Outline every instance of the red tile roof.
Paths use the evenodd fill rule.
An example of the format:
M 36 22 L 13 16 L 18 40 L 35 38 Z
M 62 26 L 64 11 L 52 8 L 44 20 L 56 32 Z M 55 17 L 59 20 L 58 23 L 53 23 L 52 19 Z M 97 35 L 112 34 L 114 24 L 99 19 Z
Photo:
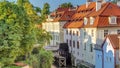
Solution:
M 120 44 L 118 36 L 120 36 L 120 35 L 117 35 L 113 34 L 111 35 L 107 35 L 106 38 L 108 38 L 110 41 L 114 49 L 119 49 L 119 42 Z
M 95 10 L 95 4 L 96 6 L 95 2 L 92 2 L 92 4 L 91 2 L 87 8 L 85 4 L 80 6 L 79 7 L 76 12 L 72 17 L 71 20 L 73 20 L 73 22 L 70 22 L 66 23 L 66 24 L 70 23 L 69 24 L 71 23 L 72 24 L 70 25 L 64 25 L 64 28 L 76 28 L 84 26 L 83 25 L 83 18 L 94 10 Z M 73 26 L 72 23 L 74 24 Z M 81 22 L 81 20 L 82 20 L 82 21 Z M 80 25 L 79 26 L 79 24 L 80 24 Z
M 85 4 L 80 6 L 77 10 L 77 13 L 76 13 L 72 16 L 71 20 L 73 20 L 73 22 L 67 22 L 70 24 L 70 23 L 74 23 L 76 22 L 77 27 L 76 25 L 75 27 L 75 24 L 73 25 L 64 25 L 64 28 L 78 28 L 78 26 L 80 27 L 86 27 L 84 28 L 91 27 L 112 27 L 110 26 L 116 27 L 120 27 L 120 7 L 119 7 L 115 4 L 110 3 L 106 3 L 102 4 L 102 6 L 100 10 L 96 11 L 96 6 L 95 8 L 96 4 L 97 3 L 93 2 L 89 4 L 87 8 Z M 117 16 L 117 24 L 115 25 L 113 24 L 109 24 L 109 20 L 108 17 L 110 16 Z M 81 20 L 80 22 L 79 21 L 80 25 L 77 23 L 79 22 L 75 20 L 78 20 L 76 19 L 82 20 L 83 21 L 84 19 L 85 16 L 88 20 L 88 23 L 85 25 L 80 26 L 82 25 L 81 24 L 83 24 L 83 22 L 81 23 Z M 95 19 L 94 24 L 92 25 L 90 25 L 90 20 L 89 19 L 90 17 L 94 17 Z
M 64 12 L 63 16 L 60 18 L 60 21 L 63 21 L 70 20 L 72 16 L 75 12 L 75 10 L 71 11 L 68 11 Z
M 75 25 L 77 29 L 78 28 L 81 28 L 83 25 L 83 21 L 79 21 L 77 22 L 70 22 L 65 24 L 64 27 L 64 29 L 66 25 L 67 27 L 68 28 L 74 28 Z
M 109 24 L 109 22 L 108 17 L 102 16 L 104 17 L 98 16 L 97 16 L 93 24 L 94 25 L 90 25 L 90 20 L 87 21 L 89 22 L 85 25 L 84 26 L 85 28 L 92 27 L 102 28 L 103 27 L 120 27 L 120 17 L 117 17 L 117 23 L 115 24 Z
M 71 16 L 75 13 L 75 8 L 60 8 L 56 9 L 56 11 L 51 13 L 50 15 L 53 17 L 54 17 L 53 22 L 61 21 L 65 20 L 63 21 L 67 21 L 70 20 Z

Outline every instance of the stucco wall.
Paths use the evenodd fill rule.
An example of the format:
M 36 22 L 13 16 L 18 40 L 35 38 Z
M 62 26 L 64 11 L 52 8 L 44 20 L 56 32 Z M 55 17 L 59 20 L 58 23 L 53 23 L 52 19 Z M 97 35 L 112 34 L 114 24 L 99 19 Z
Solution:
M 48 44 L 46 45 L 54 46 L 58 45 L 60 42 L 60 23 L 58 22 L 44 22 L 46 23 L 42 23 L 42 28 L 46 30 L 48 33 L 49 31 L 52 37 L 52 40 L 50 40 L 50 44 Z
M 103 65 L 104 63 L 104 68 L 114 68 L 114 60 L 115 62 L 114 57 L 115 57 L 114 54 L 114 50 L 108 38 L 107 39 L 103 46 L 103 57 L 104 55 L 103 59 L 104 57 Z
M 95 61 L 96 59 L 95 64 L 95 68 L 102 68 L 102 62 L 103 58 L 102 57 L 102 51 L 98 50 L 95 50 Z
M 96 35 L 97 31 L 96 33 L 97 29 L 95 28 L 83 28 L 82 31 L 83 29 L 82 35 L 83 33 L 83 38 L 82 36 L 83 42 L 82 47 L 83 47 L 82 51 L 83 55 L 83 61 L 87 62 L 91 64 L 95 65 L 95 55 L 94 46 L 96 43 Z M 92 52 L 90 51 L 91 47 L 90 46 L 92 43 L 93 51 Z M 84 50 L 84 49 L 86 43 L 86 50 Z
M 104 36 L 104 30 L 108 30 L 108 34 L 117 34 L 117 30 L 120 30 L 120 28 L 118 27 L 111 27 L 109 28 L 98 28 L 97 30 L 97 34 L 96 39 L 97 37 L 97 42 L 95 42 L 99 45 L 101 45 L 102 44 L 105 37 Z

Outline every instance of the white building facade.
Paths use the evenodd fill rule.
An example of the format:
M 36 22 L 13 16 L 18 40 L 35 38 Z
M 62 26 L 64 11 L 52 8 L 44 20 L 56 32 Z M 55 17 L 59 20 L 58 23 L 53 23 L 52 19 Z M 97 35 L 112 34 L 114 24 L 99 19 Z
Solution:
M 58 8 L 57 10 L 49 15 L 47 20 L 45 21 L 47 22 L 42 23 L 42 28 L 49 32 L 51 34 L 52 38 L 52 41 L 51 39 L 50 44 L 47 44 L 51 46 L 56 46 L 60 44 L 60 43 L 64 43 L 64 32 L 63 28 L 64 24 L 68 21 L 75 12 L 75 9 L 73 8 Z
M 101 47 L 97 48 L 99 47 L 96 47 L 96 61 L 95 68 L 119 68 L 120 63 L 119 65 L 120 62 L 119 57 L 119 42 L 120 44 L 118 36 L 120 35 L 110 34 L 112 35 L 107 35 L 107 36 L 104 42 Z
M 69 52 L 73 55 L 74 59 L 73 61 L 75 66 L 79 65 L 79 64 L 87 66 L 85 67 L 94 68 L 96 64 L 96 62 L 97 62 L 95 58 L 97 57 L 95 55 L 96 53 L 94 49 L 96 44 L 96 46 L 101 46 L 101 45 L 103 42 L 106 35 L 113 34 L 120 34 L 120 19 L 119 21 L 120 17 L 120 10 L 117 5 L 111 3 L 107 3 L 100 1 L 96 1 L 98 2 L 90 2 L 84 5 L 82 5 L 78 8 L 76 13 L 72 16 L 72 20 L 66 24 L 64 26 L 64 42 L 67 42 L 71 51 Z M 78 32 L 77 31 L 79 32 L 79 36 L 74 36 L 74 32 Z M 80 49 L 74 48 L 78 46 L 77 42 L 79 41 L 79 48 Z M 98 64 L 103 64 L 99 62 L 98 62 Z M 102 54 L 100 51 L 100 55 Z M 98 50 L 97 54 L 99 52 Z M 103 58 L 98 58 L 101 59 Z M 97 67 L 100 68 L 102 67 Z M 87 4 L 87 8 L 86 6 Z

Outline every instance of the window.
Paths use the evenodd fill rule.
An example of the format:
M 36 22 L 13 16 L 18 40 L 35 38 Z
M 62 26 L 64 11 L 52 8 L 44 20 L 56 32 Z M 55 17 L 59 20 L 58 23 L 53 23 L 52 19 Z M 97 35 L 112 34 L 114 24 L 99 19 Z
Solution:
M 90 44 L 90 52 L 93 52 L 93 46 L 94 45 Z
M 69 34 L 71 35 L 72 34 L 72 30 L 70 30 Z
M 116 16 L 113 16 L 109 17 L 109 23 L 112 24 L 116 24 L 117 20 L 116 22 Z
M 84 25 L 86 25 L 88 21 L 88 19 L 86 18 L 84 18 Z
M 94 37 L 94 30 L 91 30 L 92 37 Z
M 79 31 L 77 31 L 77 36 L 79 36 Z
M 86 50 L 86 43 L 84 43 L 84 50 Z
M 120 30 L 117 30 L 117 34 L 120 34 Z
M 73 31 L 73 35 L 75 35 L 75 31 Z
M 66 41 L 68 45 L 68 38 Z
M 70 47 L 72 43 L 70 39 L 69 43 L 70 41 Z
M 66 34 L 68 34 L 68 30 L 66 30 Z
M 98 58 L 99 60 L 99 56 L 98 54 Z
M 77 41 L 77 49 L 79 49 L 79 41 Z
M 73 46 L 75 49 L 75 41 L 73 41 Z
M 111 63 L 112 59 L 110 56 L 110 61 Z
M 104 38 L 107 34 L 108 36 L 108 30 L 104 30 Z
M 94 18 L 92 17 L 90 17 L 90 25 L 93 25 L 94 21 Z

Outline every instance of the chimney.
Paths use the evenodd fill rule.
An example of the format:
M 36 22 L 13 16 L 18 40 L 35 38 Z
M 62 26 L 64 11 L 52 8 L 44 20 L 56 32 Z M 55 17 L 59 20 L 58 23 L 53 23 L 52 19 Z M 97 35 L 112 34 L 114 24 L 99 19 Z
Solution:
M 96 10 L 97 12 L 100 8 L 101 9 L 102 4 L 103 0 L 96 0 Z
M 92 1 L 93 0 L 86 0 L 86 9 Z
M 117 4 L 120 8 L 120 0 L 117 0 Z

